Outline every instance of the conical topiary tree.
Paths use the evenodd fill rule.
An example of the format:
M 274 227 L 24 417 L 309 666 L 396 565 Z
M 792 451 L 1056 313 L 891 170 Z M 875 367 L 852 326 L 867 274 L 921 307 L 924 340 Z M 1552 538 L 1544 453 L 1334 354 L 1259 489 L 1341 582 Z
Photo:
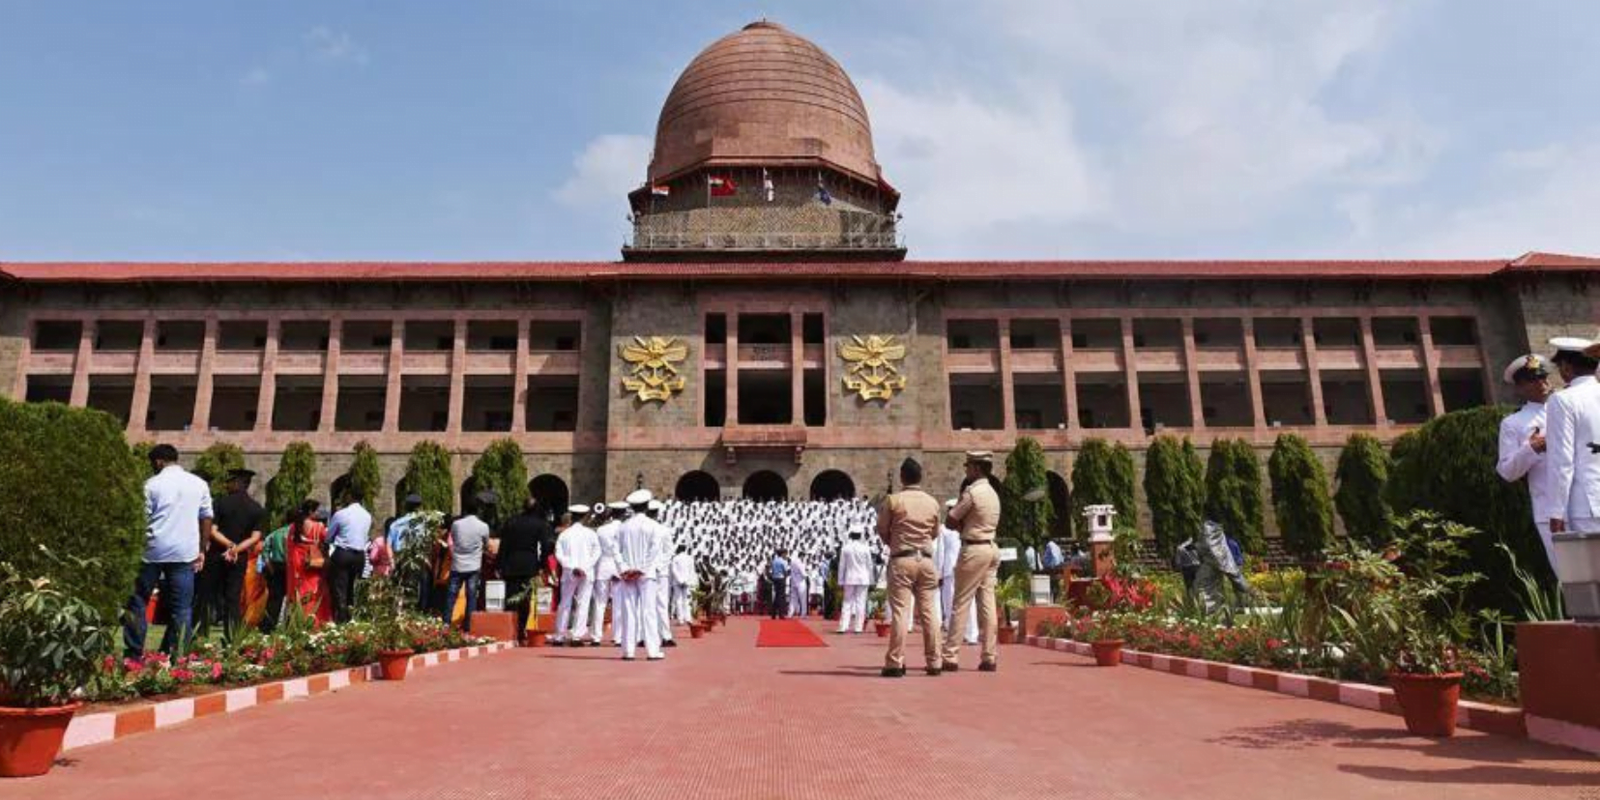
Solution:
M 1055 514 L 1047 489 L 1048 466 L 1043 448 L 1036 439 L 1024 436 L 1019 438 L 1005 462 L 1005 474 L 1001 487 L 1002 512 L 998 536 L 1019 541 L 1025 545 L 1041 548 Z M 1043 498 L 1034 502 L 1024 496 L 1037 489 L 1042 490 Z
M 1287 550 L 1306 563 L 1320 557 L 1332 540 L 1333 512 L 1325 469 L 1305 439 L 1295 434 L 1281 434 L 1277 439 L 1268 464 L 1276 519 Z
M 281 456 L 276 475 L 266 485 L 266 497 L 267 525 L 273 528 L 283 525 L 292 511 L 304 500 L 313 494 L 316 469 L 315 452 L 309 443 L 298 441 L 288 445 Z
M 1118 514 L 1118 524 L 1127 527 L 1135 525 L 1137 511 L 1135 501 L 1135 469 L 1131 453 L 1121 444 L 1112 445 L 1103 439 L 1092 438 L 1084 442 L 1072 466 L 1071 504 L 1073 529 L 1080 539 L 1087 538 L 1088 532 L 1081 510 L 1090 505 L 1110 504 L 1116 507 Z
M 370 510 L 381 507 L 379 503 L 382 493 L 382 479 L 381 466 L 375 449 L 365 440 L 355 445 L 351 467 L 347 473 L 349 487 L 360 491 L 364 506 Z M 334 498 L 334 503 L 338 505 L 342 504 L 342 498 Z
M 1182 439 L 1169 435 L 1160 435 L 1153 440 L 1147 452 L 1144 487 L 1158 550 L 1165 557 L 1170 557 L 1177 544 L 1200 532 L 1204 502 L 1203 470 L 1193 445 L 1186 437 Z
M 421 497 L 424 509 L 448 514 L 453 508 L 455 495 L 450 453 L 439 443 L 432 441 L 422 441 L 415 445 L 410 453 L 400 489 L 402 497 L 415 493 Z
M 1206 469 L 1206 492 L 1205 517 L 1221 525 L 1228 534 L 1236 539 L 1247 553 L 1263 555 L 1266 550 L 1264 531 L 1264 508 L 1261 467 L 1253 447 L 1245 439 L 1223 439 L 1213 441 Z
M 195 460 L 193 472 L 208 480 L 213 496 L 220 496 L 226 492 L 227 475 L 231 470 L 245 468 L 243 451 L 237 444 L 218 442 L 205 449 Z
M 1390 457 L 1379 440 L 1368 434 L 1356 433 L 1349 438 L 1341 453 L 1335 474 L 1337 487 L 1333 499 L 1347 534 L 1371 548 L 1379 548 L 1390 540 L 1393 515 L 1384 493 L 1391 466 Z
M 491 491 L 497 496 L 496 519 L 506 520 L 521 510 L 529 495 L 526 464 L 520 447 L 513 439 L 503 438 L 492 442 L 474 464 L 471 475 L 476 492 Z

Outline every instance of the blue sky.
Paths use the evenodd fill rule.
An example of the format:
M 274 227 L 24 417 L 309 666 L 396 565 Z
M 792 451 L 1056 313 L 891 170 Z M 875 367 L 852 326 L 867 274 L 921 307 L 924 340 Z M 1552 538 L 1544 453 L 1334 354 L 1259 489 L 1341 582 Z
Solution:
M 657 2 L 311 2 L 0 0 L 0 260 L 614 259 L 626 228 L 623 193 L 641 180 L 657 112 L 678 71 L 708 42 L 764 15 L 815 41 L 845 65 L 866 98 L 886 175 L 904 192 L 904 228 L 914 258 L 1499 257 L 1534 249 L 1600 254 L 1600 4 L 1575 0 L 1251 0 L 1076 2 L 1069 0 Z

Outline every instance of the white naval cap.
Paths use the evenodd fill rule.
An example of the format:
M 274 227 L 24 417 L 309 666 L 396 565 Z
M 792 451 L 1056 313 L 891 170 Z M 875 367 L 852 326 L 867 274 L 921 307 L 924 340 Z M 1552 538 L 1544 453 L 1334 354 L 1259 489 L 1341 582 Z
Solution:
M 1595 345 L 1594 341 L 1578 337 L 1564 337 L 1551 338 L 1548 343 L 1558 352 L 1582 353 Z
M 1542 375 L 1547 373 L 1546 360 L 1541 356 L 1534 354 L 1529 354 L 1518 357 L 1508 364 L 1503 372 L 1503 381 L 1507 384 L 1514 384 L 1516 374 L 1520 371 L 1526 369 Z
M 626 511 L 629 507 L 628 503 L 621 501 L 615 501 L 607 505 L 607 508 L 614 511 Z
M 657 512 L 664 510 L 664 505 L 658 500 L 652 499 L 648 501 L 648 508 L 650 511 Z
M 952 498 L 946 501 L 945 506 L 946 509 L 952 509 L 956 506 L 958 501 Z
M 649 504 L 653 499 L 653 494 L 647 489 L 639 489 L 626 496 L 625 500 L 628 505 L 633 506 L 640 506 Z
M 567 511 L 574 516 L 587 516 L 591 511 L 590 506 L 582 504 L 570 504 Z

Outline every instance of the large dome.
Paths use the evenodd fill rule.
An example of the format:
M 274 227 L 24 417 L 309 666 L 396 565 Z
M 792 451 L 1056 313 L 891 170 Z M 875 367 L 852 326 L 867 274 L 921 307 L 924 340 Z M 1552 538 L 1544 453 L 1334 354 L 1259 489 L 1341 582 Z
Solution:
M 774 23 L 760 20 L 716 41 L 699 54 L 680 75 L 661 110 L 649 176 L 652 181 L 666 180 L 702 165 L 802 166 L 824 162 L 874 184 L 881 179 L 873 148 L 869 119 L 858 91 L 839 64 L 815 44 Z

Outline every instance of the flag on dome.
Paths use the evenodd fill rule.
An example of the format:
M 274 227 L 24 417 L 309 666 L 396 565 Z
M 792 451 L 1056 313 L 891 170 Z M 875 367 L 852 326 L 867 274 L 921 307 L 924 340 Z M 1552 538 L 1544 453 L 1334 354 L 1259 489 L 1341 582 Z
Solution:
M 708 185 L 711 196 L 730 196 L 736 194 L 737 189 L 736 185 L 731 178 L 719 176 L 708 176 Z
M 663 197 L 670 196 L 670 187 L 666 185 L 658 184 L 651 185 L 651 194 L 654 196 L 658 196 Z

